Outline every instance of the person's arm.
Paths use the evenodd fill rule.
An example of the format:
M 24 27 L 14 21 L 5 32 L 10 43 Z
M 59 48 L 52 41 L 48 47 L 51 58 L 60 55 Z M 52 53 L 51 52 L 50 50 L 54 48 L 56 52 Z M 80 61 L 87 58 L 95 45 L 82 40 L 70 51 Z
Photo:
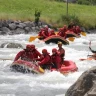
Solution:
M 48 61 L 49 63 L 50 57 L 48 56 L 46 56 L 42 61 L 37 64 L 41 65 L 46 64 Z
M 91 49 L 90 45 L 89 48 L 92 53 L 96 53 L 96 51 Z
M 64 55 L 65 57 L 65 50 L 63 48 L 60 52 L 59 50 L 58 53 L 60 56 Z
M 14 60 L 14 61 L 18 60 L 21 56 L 23 52 L 24 51 L 20 51 L 16 56 Z
M 42 31 L 42 35 L 46 38 L 49 36 L 46 36 L 44 31 Z
M 40 52 L 36 50 L 39 57 L 41 57 L 42 56 Z

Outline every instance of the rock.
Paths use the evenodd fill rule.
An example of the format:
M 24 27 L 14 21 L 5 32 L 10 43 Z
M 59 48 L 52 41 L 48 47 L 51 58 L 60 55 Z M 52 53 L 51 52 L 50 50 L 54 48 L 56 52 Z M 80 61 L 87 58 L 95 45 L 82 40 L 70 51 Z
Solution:
M 16 24 L 14 23 L 13 23 L 9 24 L 10 31 L 11 30 L 15 30 L 16 28 Z
M 10 43 L 6 42 L 6 43 L 1 44 L 0 48 L 22 48 L 24 47 L 20 44 L 16 43 Z
M 96 91 L 93 90 L 96 90 L 96 86 L 93 85 L 96 84 L 96 67 L 95 67 L 93 68 L 92 68 L 89 70 L 83 73 L 79 78 L 67 91 L 65 95 L 66 96 L 96 96 Z
M 40 29 L 41 28 L 46 25 L 48 25 L 49 28 L 51 28 L 51 25 L 48 24 L 44 22 L 39 22 L 37 27 L 36 25 L 35 27 L 35 23 L 32 21 L 23 21 L 25 22 L 18 20 L 19 21 L 9 20 L 0 20 L 0 35 L 8 35 L 21 34 L 29 34 L 35 32 L 37 32 L 38 33 Z

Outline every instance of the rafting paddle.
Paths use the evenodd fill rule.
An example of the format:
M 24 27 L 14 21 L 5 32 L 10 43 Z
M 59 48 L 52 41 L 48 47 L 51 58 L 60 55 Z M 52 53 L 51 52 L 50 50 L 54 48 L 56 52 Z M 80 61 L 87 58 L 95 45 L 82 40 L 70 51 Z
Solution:
M 86 33 L 85 32 L 81 32 L 81 35 L 86 36 Z
M 72 42 L 76 39 L 73 37 L 69 37 L 68 40 Z
M 41 37 L 39 36 L 32 36 L 29 38 L 29 42 L 31 42 L 35 40 L 35 39 Z
M 14 59 L 9 59 L 7 58 L 3 59 L 5 58 L 0 58 L 0 60 L 12 60 Z

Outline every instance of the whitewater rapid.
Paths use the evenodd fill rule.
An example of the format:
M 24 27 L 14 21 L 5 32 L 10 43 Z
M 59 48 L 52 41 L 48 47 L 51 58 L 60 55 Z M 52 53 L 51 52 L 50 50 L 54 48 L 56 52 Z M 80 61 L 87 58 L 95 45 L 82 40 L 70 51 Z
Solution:
M 23 49 L 17 48 L 6 48 L 6 45 L 4 48 L 0 48 L 0 96 L 64 96 L 64 95 L 67 90 L 80 76 L 83 72 L 94 66 L 95 66 L 96 61 L 95 60 L 89 61 L 88 60 L 82 61 L 78 60 L 81 58 L 87 58 L 87 55 L 92 54 L 88 48 L 90 40 L 92 41 L 92 47 L 95 51 L 96 47 L 96 35 L 94 34 L 87 34 L 87 36 L 81 36 L 81 38 L 77 38 L 73 41 L 75 42 L 68 41 L 71 43 L 68 45 L 63 45 L 63 48 L 66 50 L 65 55 L 66 53 L 65 58 L 67 60 L 71 60 L 75 62 L 78 68 L 78 71 L 73 73 L 67 74 L 69 75 L 64 75 L 58 72 L 54 71 L 52 72 L 46 71 L 45 74 L 25 74 L 17 72 L 18 73 L 12 72 L 10 70 L 10 66 L 12 63 L 17 53 Z M 7 42 L 12 43 L 18 43 L 22 45 L 24 49 L 26 46 L 26 44 L 35 44 L 37 49 L 41 52 L 43 48 L 46 48 L 51 55 L 51 52 L 52 48 L 57 48 L 57 45 L 52 43 L 47 45 L 44 42 L 37 39 L 32 42 L 30 42 L 28 41 L 30 37 L 31 36 L 35 36 L 38 34 L 21 34 L 17 35 L 4 35 L 6 36 L 0 35 L 0 45 L 3 43 Z M 4 59 L 11 59 L 9 60 L 2 60 Z

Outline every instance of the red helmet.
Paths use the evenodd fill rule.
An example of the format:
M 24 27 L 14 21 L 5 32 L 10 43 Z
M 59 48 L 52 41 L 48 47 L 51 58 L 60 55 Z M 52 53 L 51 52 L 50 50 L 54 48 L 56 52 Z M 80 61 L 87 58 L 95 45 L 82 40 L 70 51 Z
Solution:
M 26 49 L 32 48 L 30 47 L 32 46 L 28 44 L 27 46 L 26 44 Z
M 44 31 L 44 28 L 41 28 L 40 31 Z
M 53 47 L 52 52 L 57 52 L 57 50 L 58 49 L 54 48 Z
M 62 27 L 65 29 L 67 29 L 67 26 L 65 25 Z
M 50 32 L 54 33 L 54 30 L 52 28 Z
M 47 25 L 43 28 L 47 31 L 48 30 L 48 26 Z
M 35 45 L 33 44 L 29 46 L 32 48 L 35 49 Z
M 44 54 L 48 53 L 46 49 L 44 49 L 43 48 L 42 53 L 46 53 Z
M 63 31 L 63 28 L 60 28 L 59 31 Z

